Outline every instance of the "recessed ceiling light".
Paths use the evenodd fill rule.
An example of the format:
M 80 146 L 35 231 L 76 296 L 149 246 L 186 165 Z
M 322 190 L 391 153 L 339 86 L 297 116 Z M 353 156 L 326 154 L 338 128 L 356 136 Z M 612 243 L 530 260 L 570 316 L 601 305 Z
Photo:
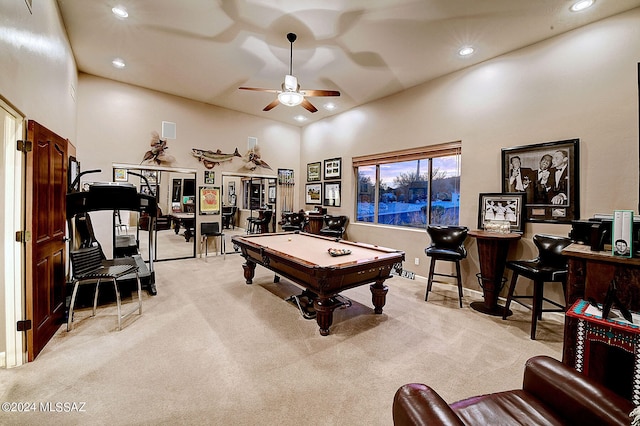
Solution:
M 590 7 L 594 4 L 595 0 L 580 0 L 573 4 L 569 9 L 573 12 L 578 12 L 586 9 Z
M 464 46 L 466 47 L 462 47 L 458 52 L 459 55 L 462 56 L 468 56 L 474 53 L 474 48 L 470 46 Z
M 120 6 L 116 6 L 112 8 L 112 12 L 116 17 L 121 18 L 123 19 L 128 17 L 128 13 L 126 9 L 124 7 Z
M 336 105 L 334 103 L 330 102 L 324 105 L 324 108 L 330 111 L 336 109 Z
M 125 67 L 126 65 L 123 59 L 119 58 L 116 58 L 112 60 L 112 65 L 116 68 L 121 69 Z
M 294 117 L 294 121 L 295 120 L 299 122 L 303 122 L 307 120 L 307 118 L 302 115 L 298 115 Z

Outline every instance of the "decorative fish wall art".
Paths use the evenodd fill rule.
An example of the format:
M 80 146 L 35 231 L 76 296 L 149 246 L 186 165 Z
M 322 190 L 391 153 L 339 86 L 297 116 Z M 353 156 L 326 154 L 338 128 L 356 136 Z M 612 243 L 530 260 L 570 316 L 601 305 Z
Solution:
M 216 151 L 207 150 L 192 148 L 192 155 L 202 162 L 207 169 L 212 169 L 214 166 L 219 165 L 223 162 L 229 161 L 236 157 L 242 157 L 239 153 L 237 147 L 234 152 L 235 153 L 229 154 L 222 153 L 219 149 Z

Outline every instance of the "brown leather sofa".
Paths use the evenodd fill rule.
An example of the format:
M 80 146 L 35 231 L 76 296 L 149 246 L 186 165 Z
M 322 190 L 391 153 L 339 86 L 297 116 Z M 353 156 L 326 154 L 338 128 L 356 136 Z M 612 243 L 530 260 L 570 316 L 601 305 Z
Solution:
M 526 362 L 522 389 L 508 391 L 473 397 L 448 405 L 433 389 L 426 385 L 413 383 L 404 385 L 396 392 L 393 403 L 393 418 L 395 426 L 434 425 L 616 425 L 631 425 L 629 414 L 634 407 L 631 402 L 558 361 L 546 356 L 536 356 Z

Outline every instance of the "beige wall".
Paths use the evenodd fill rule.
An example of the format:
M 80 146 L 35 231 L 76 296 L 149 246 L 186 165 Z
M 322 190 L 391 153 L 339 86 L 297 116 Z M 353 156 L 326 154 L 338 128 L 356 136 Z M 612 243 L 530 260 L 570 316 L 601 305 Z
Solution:
M 73 96 L 77 95 L 77 71 L 63 24 L 55 0 L 45 0 L 33 2 L 33 14 L 29 13 L 24 1 L 0 0 L 0 95 L 29 119 L 36 121 L 65 138 L 74 142 L 76 134 L 76 104 Z
M 640 60 L 640 8 L 632 11 L 483 63 L 391 97 L 360 107 L 304 128 L 301 164 L 342 156 L 344 161 L 342 182 L 345 202 L 339 212 L 354 217 L 353 171 L 348 166 L 353 156 L 462 140 L 461 223 L 472 229 L 477 228 L 478 194 L 482 192 L 501 192 L 501 148 L 574 138 L 580 138 L 580 181 L 581 217 L 586 218 L 598 212 L 610 213 L 615 209 L 638 209 L 638 90 L 637 65 Z M 350 239 L 402 249 L 407 253 L 406 268 L 424 276 L 428 273 L 428 263 L 423 251 L 427 244 L 426 231 L 389 229 L 351 222 L 348 232 Z M 534 255 L 530 237 L 535 233 L 567 234 L 570 226 L 528 223 L 524 239 L 511 255 L 515 257 Z M 479 270 L 475 240 L 467 240 L 470 261 L 464 262 L 465 286 L 479 289 L 475 275 Z M 414 266 L 414 258 L 420 258 L 420 266 Z
M 221 172 L 228 172 L 276 176 L 278 168 L 293 168 L 296 176 L 300 176 L 299 162 L 300 156 L 300 128 L 241 113 L 85 74 L 79 74 L 78 116 L 78 158 L 81 162 L 82 170 L 101 169 L 103 173 L 86 175 L 86 180 L 111 180 L 112 162 L 139 164 L 150 147 L 151 131 L 161 132 L 162 121 L 176 122 L 177 136 L 176 140 L 168 140 L 168 154 L 175 158 L 174 167 L 197 169 L 196 187 L 204 184 L 204 166 L 191 153 L 192 147 L 232 154 L 236 148 L 242 156 L 246 153 L 248 137 L 257 137 L 261 157 L 273 170 L 259 167 L 252 171 L 246 168 L 247 163 L 238 157 L 214 167 L 216 185 L 222 185 Z M 101 241 L 107 253 L 111 253 L 111 218 L 104 215 L 95 215 L 94 226 L 97 238 Z

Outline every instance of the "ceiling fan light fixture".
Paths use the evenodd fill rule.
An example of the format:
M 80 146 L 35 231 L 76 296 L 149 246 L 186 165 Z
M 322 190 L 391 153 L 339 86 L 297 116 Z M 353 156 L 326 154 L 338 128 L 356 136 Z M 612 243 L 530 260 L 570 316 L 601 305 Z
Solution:
M 278 99 L 281 104 L 288 106 L 296 106 L 301 104 L 304 98 L 303 95 L 297 92 L 289 91 L 285 91 L 278 94 Z

